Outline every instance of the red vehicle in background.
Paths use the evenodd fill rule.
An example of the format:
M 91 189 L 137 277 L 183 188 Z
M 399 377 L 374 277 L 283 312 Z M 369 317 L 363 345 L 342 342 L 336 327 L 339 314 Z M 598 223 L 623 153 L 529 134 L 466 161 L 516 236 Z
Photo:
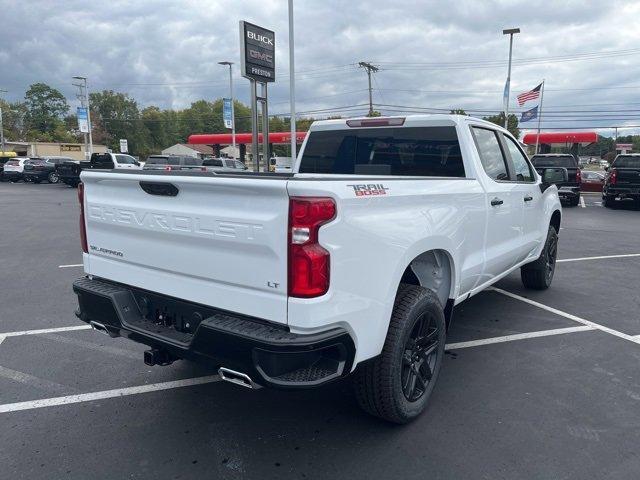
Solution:
M 605 174 L 601 172 L 582 170 L 581 175 L 581 183 L 580 187 L 582 192 L 602 192 L 603 187 L 605 179 Z

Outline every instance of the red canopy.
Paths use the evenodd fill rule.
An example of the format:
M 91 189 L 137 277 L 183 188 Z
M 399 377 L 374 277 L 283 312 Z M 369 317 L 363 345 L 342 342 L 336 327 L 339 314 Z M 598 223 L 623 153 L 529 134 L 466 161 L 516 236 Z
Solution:
M 228 133 L 224 133 L 222 134 L 194 134 L 189 136 L 188 141 L 189 144 L 224 145 L 232 145 L 232 134 Z M 290 132 L 271 132 L 269 135 L 269 144 L 289 144 L 291 140 L 291 136 Z M 236 144 L 251 144 L 252 140 L 252 134 L 248 133 L 236 133 Z M 307 132 L 296 132 L 296 142 L 300 144 L 304 141 Z M 261 133 L 259 135 L 259 142 L 263 142 L 263 137 Z
M 598 136 L 596 132 L 541 132 L 539 143 L 542 144 L 548 144 L 554 146 L 564 146 L 568 144 L 578 144 L 585 146 L 598 141 Z M 536 145 L 537 133 L 526 133 L 523 138 L 523 143 L 529 145 Z

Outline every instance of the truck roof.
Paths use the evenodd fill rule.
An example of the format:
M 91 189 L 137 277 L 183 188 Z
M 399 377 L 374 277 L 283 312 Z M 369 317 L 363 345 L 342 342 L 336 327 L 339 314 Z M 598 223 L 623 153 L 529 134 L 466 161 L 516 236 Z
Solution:
M 361 121 L 368 122 L 381 122 L 388 121 L 390 125 L 371 125 L 372 128 L 412 127 L 431 126 L 451 126 L 465 124 L 485 125 L 506 132 L 507 130 L 491 122 L 475 117 L 465 115 L 451 114 L 420 114 L 416 115 L 396 116 L 368 117 L 361 117 L 340 119 L 322 120 L 314 122 L 310 127 L 310 131 L 335 130 L 354 128 L 354 124 Z M 394 123 L 402 120 L 401 124 Z M 367 125 L 362 125 L 362 127 L 367 127 Z

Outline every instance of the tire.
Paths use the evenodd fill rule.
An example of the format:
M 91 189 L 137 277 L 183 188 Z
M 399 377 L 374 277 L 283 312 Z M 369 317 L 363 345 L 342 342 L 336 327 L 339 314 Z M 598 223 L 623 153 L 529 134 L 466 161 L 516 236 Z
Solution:
M 554 227 L 550 225 L 548 231 L 547 238 L 540 257 L 536 260 L 521 267 L 521 278 L 524 286 L 529 289 L 542 290 L 549 288 L 552 282 L 555 270 L 557 255 L 558 236 Z
M 604 207 L 609 208 L 614 208 L 615 206 L 615 198 L 612 196 L 604 196 L 603 199 L 603 203 Z
M 357 400 L 361 408 L 372 415 L 388 421 L 400 424 L 407 423 L 420 415 L 426 407 L 438 377 L 444 355 L 446 329 L 443 309 L 435 293 L 422 287 L 405 284 L 401 284 L 396 297 L 388 331 L 382 353 L 377 357 L 359 366 L 353 382 Z
M 49 173 L 47 179 L 50 184 L 56 184 L 59 182 L 59 178 L 58 174 L 54 171 Z
M 569 203 L 570 207 L 571 206 L 577 207 L 579 205 L 580 201 L 580 196 L 578 196 L 574 198 L 576 199 L 571 199 Z

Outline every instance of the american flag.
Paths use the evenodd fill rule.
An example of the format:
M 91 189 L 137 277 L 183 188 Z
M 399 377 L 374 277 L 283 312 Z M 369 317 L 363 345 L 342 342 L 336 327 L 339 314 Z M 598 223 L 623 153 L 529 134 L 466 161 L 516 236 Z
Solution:
M 527 101 L 532 100 L 539 98 L 542 85 L 541 83 L 533 89 L 529 91 L 522 93 L 517 96 L 518 105 L 523 106 Z

